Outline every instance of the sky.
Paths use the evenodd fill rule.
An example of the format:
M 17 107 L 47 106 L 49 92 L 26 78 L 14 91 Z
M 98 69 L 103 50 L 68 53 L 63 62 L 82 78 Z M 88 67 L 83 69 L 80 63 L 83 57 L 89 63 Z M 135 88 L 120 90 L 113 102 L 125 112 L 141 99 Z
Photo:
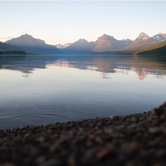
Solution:
M 123 1 L 93 1 L 95 0 L 87 1 L 68 1 L 38 1 L 40 0 L 35 1 L 31 0 L 27 1 L 4 1 L 0 0 L 0 41 L 4 42 L 9 39 L 18 37 L 24 34 L 29 34 L 36 38 L 42 39 L 48 44 L 56 45 L 57 44 L 73 43 L 81 38 L 90 41 L 95 41 L 99 37 L 105 34 L 112 36 L 117 39 L 120 40 L 128 38 L 134 40 L 141 32 L 145 32 L 148 36 L 153 36 L 161 32 L 166 34 L 166 23 L 165 19 L 166 13 L 165 6 L 166 8 L 166 1 Z

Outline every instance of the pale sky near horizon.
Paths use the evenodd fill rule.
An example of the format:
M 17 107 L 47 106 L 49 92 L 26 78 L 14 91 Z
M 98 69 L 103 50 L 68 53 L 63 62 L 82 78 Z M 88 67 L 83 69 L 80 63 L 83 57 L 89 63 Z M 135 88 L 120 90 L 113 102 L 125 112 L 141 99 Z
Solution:
M 147 35 L 152 36 L 157 34 L 161 32 L 166 34 L 166 23 L 165 19 L 166 13 L 166 1 L 92 1 L 94 0 L 88 1 L 4 1 L 0 0 L 0 8 L 1 6 L 0 15 L 1 24 L 0 27 L 0 41 L 4 42 L 5 41 L 11 38 L 14 38 L 26 33 L 36 38 L 42 39 L 48 44 L 59 44 L 72 43 L 82 38 L 83 38 L 89 41 L 94 41 L 103 34 L 107 34 L 113 36 L 117 39 L 120 40 L 128 38 L 134 40 L 141 32 L 145 32 Z

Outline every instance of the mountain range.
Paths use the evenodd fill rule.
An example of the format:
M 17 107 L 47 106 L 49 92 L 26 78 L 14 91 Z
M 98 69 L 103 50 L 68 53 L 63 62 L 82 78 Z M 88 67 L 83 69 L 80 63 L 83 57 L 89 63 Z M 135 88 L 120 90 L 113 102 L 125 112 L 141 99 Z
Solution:
M 110 51 L 114 49 L 119 49 L 127 46 L 131 44 L 132 44 L 132 40 L 128 39 L 124 40 L 118 40 L 111 36 L 104 34 L 95 41 L 93 42 L 88 42 L 88 41 L 84 39 L 80 39 L 77 41 L 73 43 L 67 47 L 63 49 L 62 48 L 62 52 L 67 53 L 96 53 Z
M 12 51 L 20 52 L 29 53 L 47 53 L 52 54 L 67 53 L 79 53 L 77 54 L 84 53 L 118 53 L 133 54 L 137 54 L 140 52 L 144 52 L 150 50 L 151 50 L 166 46 L 162 42 L 166 41 L 166 34 L 162 33 L 159 33 L 151 37 L 146 34 L 143 32 L 141 32 L 138 37 L 134 40 L 127 39 L 119 40 L 116 39 L 112 36 L 107 35 L 105 34 L 100 37 L 95 41 L 88 42 L 86 39 L 80 39 L 77 41 L 73 43 L 68 43 L 64 45 L 58 44 L 60 45 L 50 45 L 46 44 L 44 40 L 38 39 L 35 38 L 30 35 L 26 34 L 16 38 L 9 40 L 4 43 L 0 42 L 0 53 L 8 52 L 8 53 Z
M 92 42 L 88 42 L 88 41 L 84 39 L 80 39 L 67 47 L 66 47 L 60 50 L 64 53 L 101 53 L 105 52 L 109 53 L 114 52 L 123 52 L 127 53 L 127 51 L 132 49 L 135 48 L 135 50 L 139 49 L 140 45 L 143 44 L 152 44 L 162 41 L 166 40 L 166 34 L 162 33 L 158 33 L 158 34 L 152 37 L 150 37 L 146 34 L 142 32 L 139 35 L 134 41 L 129 39 L 118 40 L 111 36 L 105 34 L 98 38 L 96 41 Z
M 26 34 L 24 35 L 19 36 L 21 37 L 15 38 L 14 38 L 5 42 L 7 44 L 9 44 L 20 48 L 28 52 L 41 53 L 49 53 L 53 54 L 60 53 L 59 48 L 58 50 L 55 46 L 46 44 L 44 40 L 38 39 L 35 38 L 30 35 Z

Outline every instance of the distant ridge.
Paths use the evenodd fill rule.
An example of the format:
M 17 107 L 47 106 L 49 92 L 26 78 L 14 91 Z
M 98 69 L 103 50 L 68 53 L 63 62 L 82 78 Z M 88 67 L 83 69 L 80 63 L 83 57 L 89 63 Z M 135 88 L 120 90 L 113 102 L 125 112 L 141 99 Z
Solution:
M 111 36 L 104 34 L 95 41 L 93 42 L 88 42 L 88 41 L 84 39 L 80 39 L 77 41 L 73 43 L 67 47 L 63 49 L 62 48 L 63 52 L 68 53 L 98 53 L 108 51 L 115 49 L 123 48 L 124 47 L 129 45 L 134 42 L 133 41 L 129 39 L 123 40 L 118 40 Z
M 126 53 L 134 54 L 138 52 L 138 50 L 145 48 L 150 45 L 155 43 L 158 42 L 166 40 L 166 34 L 162 33 L 158 33 L 158 34 L 152 37 L 149 36 L 143 32 L 142 31 L 134 41 L 133 41 L 129 39 L 118 40 L 111 36 L 104 34 L 97 39 L 96 41 L 90 42 L 84 39 L 80 39 L 77 41 L 69 45 L 68 47 L 64 48 L 61 49 L 63 53 L 114 53 L 118 52 L 122 53 Z
M 153 36 L 152 38 L 158 41 L 162 41 L 166 40 L 166 34 L 162 33 L 158 33 L 158 34 Z
M 79 40 L 73 43 L 69 46 L 65 48 L 62 50 L 64 54 L 65 53 L 92 53 L 92 50 L 94 46 L 93 47 L 93 42 L 88 42 L 87 40 L 83 39 L 79 39 Z
M 94 43 L 95 46 L 92 50 L 92 51 L 97 52 L 102 52 L 109 51 L 113 49 L 117 49 L 122 48 L 131 44 L 132 44 L 132 40 L 126 39 L 128 40 L 118 40 L 116 39 L 112 36 L 110 36 L 105 34 L 103 35 L 97 39 Z
M 150 37 L 146 34 L 143 32 L 139 34 L 139 35 L 135 40 L 133 44 L 136 44 L 149 43 L 157 42 L 166 40 L 166 38 L 165 34 L 158 34 L 152 37 Z
M 26 54 L 26 52 L 25 52 L 21 49 L 17 47 L 7 44 L 0 42 L 0 52 L 1 56 L 3 54 Z
M 137 38 L 136 37 L 135 41 L 144 41 L 150 39 L 150 37 L 146 34 L 143 32 L 141 32 Z
M 7 51 L 12 50 L 12 51 L 15 50 L 19 50 L 20 48 L 7 44 L 0 42 L 0 50 L 3 51 L 9 50 Z
M 58 44 L 54 46 L 58 48 L 58 49 L 62 49 L 67 47 L 71 45 L 73 43 L 69 43 L 65 44 Z
M 105 34 L 101 36 L 95 41 L 88 42 L 86 39 L 80 39 L 77 41 L 73 43 L 68 43 L 63 45 L 59 44 L 55 46 L 46 44 L 44 40 L 34 38 L 33 36 L 27 34 L 19 36 L 19 37 L 11 39 L 4 43 L 3 44 L 9 44 L 8 46 L 5 47 L 9 49 L 9 45 L 10 45 L 11 50 L 14 49 L 22 50 L 27 52 L 28 53 L 49 53 L 54 54 L 61 53 L 70 54 L 77 53 L 75 54 L 98 53 L 111 53 L 132 54 L 136 54 L 140 52 L 146 51 L 151 47 L 152 47 L 157 43 L 159 43 L 163 41 L 166 41 L 166 34 L 162 33 L 159 33 L 151 37 L 146 34 L 147 33 L 141 32 L 138 36 L 134 41 L 129 39 L 118 40 L 116 39 L 112 36 Z M 0 46 L 2 47 L 2 46 L 2 42 Z
M 144 33 L 142 33 L 144 32 L 140 33 L 138 37 L 134 40 L 132 44 L 126 47 L 120 49 L 112 50 L 109 52 L 107 53 L 112 53 L 110 52 L 121 54 L 138 54 L 138 53 L 149 49 L 150 48 L 158 47 L 160 45 L 160 41 L 161 43 L 165 41 L 166 41 L 166 34 L 162 33 L 158 33 L 158 34 L 152 37 L 150 37 Z
M 166 41 L 161 41 L 163 42 L 159 42 L 150 46 L 145 48 L 146 49 L 138 50 L 140 51 L 136 54 L 139 55 L 165 55 L 166 57 Z
M 59 48 L 58 50 L 55 46 L 46 44 L 43 40 L 39 39 L 37 39 L 31 36 L 31 35 L 26 34 L 24 35 L 19 36 L 21 37 L 14 38 L 5 42 L 7 44 L 9 44 L 23 49 L 29 51 L 43 53 L 49 53 L 53 54 L 60 53 Z

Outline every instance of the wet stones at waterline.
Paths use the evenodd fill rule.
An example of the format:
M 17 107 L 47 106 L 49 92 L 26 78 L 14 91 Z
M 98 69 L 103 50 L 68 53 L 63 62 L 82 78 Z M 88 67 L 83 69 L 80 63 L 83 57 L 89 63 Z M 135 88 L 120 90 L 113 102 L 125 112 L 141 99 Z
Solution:
M 64 123 L 58 123 L 40 126 L 30 126 L 0 131 L 0 166 L 94 166 L 119 166 L 161 166 L 166 165 L 166 102 L 158 108 L 150 110 L 152 111 L 137 114 L 121 116 L 115 116 L 104 118 L 98 118 L 79 121 L 71 121 Z

